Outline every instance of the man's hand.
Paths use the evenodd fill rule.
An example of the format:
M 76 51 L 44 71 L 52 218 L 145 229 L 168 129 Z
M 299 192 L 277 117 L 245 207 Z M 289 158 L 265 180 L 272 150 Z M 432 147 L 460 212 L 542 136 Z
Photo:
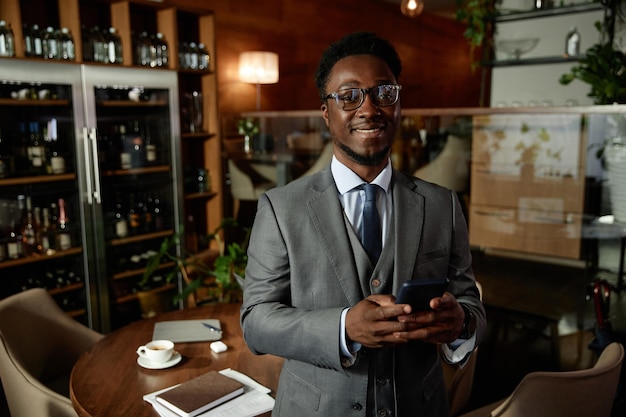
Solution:
M 398 317 L 412 317 L 406 315 L 410 313 L 410 306 L 405 304 L 395 304 L 395 298 L 391 295 L 381 295 L 371 295 L 350 308 L 346 316 L 346 324 L 345 324 L 347 335 L 350 341 L 359 343 L 368 348 L 377 348 L 407 343 L 409 338 L 401 336 L 397 333 L 405 330 L 404 324 L 398 321 Z
M 394 336 L 402 340 L 419 340 L 431 343 L 449 343 L 457 339 L 461 333 L 465 316 L 464 310 L 453 295 L 447 292 L 441 297 L 435 298 L 430 301 L 431 311 L 421 311 L 414 314 L 402 315 L 398 316 L 398 321 L 403 324 L 402 330 L 395 332 Z

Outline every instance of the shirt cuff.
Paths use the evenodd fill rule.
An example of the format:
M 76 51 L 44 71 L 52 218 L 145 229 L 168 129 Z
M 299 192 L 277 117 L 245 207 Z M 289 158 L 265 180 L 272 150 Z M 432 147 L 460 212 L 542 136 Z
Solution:
M 476 345 L 476 333 L 468 339 L 458 339 L 448 344 L 442 344 L 441 346 L 444 359 L 451 364 L 457 364 L 462 367 L 473 351 Z
M 356 358 L 356 352 L 358 352 L 362 346 L 360 343 L 352 342 L 348 342 L 345 326 L 345 322 L 347 313 L 350 308 L 347 308 L 342 311 L 340 323 L 340 347 L 342 355 L 353 363 Z

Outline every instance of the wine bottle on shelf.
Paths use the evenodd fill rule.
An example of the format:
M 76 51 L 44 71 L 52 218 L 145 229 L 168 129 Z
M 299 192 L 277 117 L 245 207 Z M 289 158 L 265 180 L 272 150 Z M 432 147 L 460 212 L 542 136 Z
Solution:
M 158 32 L 156 35 L 157 57 L 157 65 L 161 67 L 168 67 L 169 57 L 168 44 L 164 37 L 163 33 Z
M 59 141 L 58 137 L 57 120 L 53 118 L 47 123 L 47 132 L 45 140 L 47 144 L 46 160 L 47 162 L 47 172 L 50 174 L 61 174 L 66 172 L 66 166 L 65 161 Z
M 120 124 L 118 130 L 119 133 L 118 142 L 120 145 L 120 169 L 129 169 L 132 167 L 132 163 L 129 140 L 126 135 L 126 127 L 124 124 Z
M 33 208 L 35 231 L 36 253 L 39 254 L 45 254 L 42 237 L 43 230 L 43 226 L 41 218 L 42 210 L 39 206 Z
M 0 263 L 8 258 L 7 249 L 7 244 L 9 229 L 7 220 L 9 220 L 8 202 L 4 201 L 0 201 Z
M 132 131 L 130 135 L 131 146 L 130 150 L 131 158 L 131 166 L 134 168 L 143 167 L 145 159 L 144 152 L 144 139 L 139 120 L 134 120 L 133 123 Z
M 63 60 L 75 60 L 75 51 L 74 40 L 73 36 L 71 32 L 67 27 L 63 27 L 60 32 L 59 39 L 59 58 Z
M 50 204 L 50 213 L 48 233 L 49 238 L 49 242 L 51 249 L 51 253 L 55 253 L 58 248 L 57 241 L 57 233 L 56 233 L 59 214 L 58 205 L 54 202 Z
M 164 228 L 165 219 L 164 218 L 160 199 L 158 195 L 154 195 L 152 201 L 152 210 L 153 215 L 152 217 L 154 225 L 154 229 L 157 231 L 163 230 Z
M 105 46 L 105 40 L 102 32 L 98 26 L 94 26 L 91 30 L 91 34 L 93 55 L 93 61 L 102 63 L 107 61 Z
M 28 147 L 28 155 L 31 165 L 31 170 L 33 174 L 41 174 L 45 172 L 45 149 L 42 136 L 41 136 L 38 122 L 29 122 L 30 132 L 30 141 Z
M 0 20 L 0 57 L 11 57 L 15 56 L 15 43 L 14 34 L 9 24 L 7 24 L 5 20 Z
M 43 57 L 43 34 L 41 29 L 38 24 L 34 24 L 31 30 L 31 34 L 33 41 L 33 56 L 39 58 Z
M 44 254 L 51 254 L 55 251 L 51 245 L 51 241 L 50 237 L 52 232 L 50 225 L 50 219 L 49 208 L 45 207 L 42 210 L 42 216 L 41 239 L 41 252 Z
M 66 250 L 72 247 L 72 240 L 69 220 L 67 216 L 66 211 L 65 201 L 63 198 L 59 198 L 58 202 L 59 214 L 58 218 L 56 231 L 57 237 L 57 248 L 60 250 Z
M 22 255 L 22 241 L 18 231 L 19 229 L 19 225 L 18 218 L 15 213 L 15 206 L 11 205 L 9 209 L 9 217 L 10 225 L 8 230 L 7 241 L 7 257 L 10 259 L 19 259 Z
M 127 217 L 125 213 L 119 192 L 118 194 L 117 192 L 116 199 L 114 218 L 114 223 L 115 235 L 119 238 L 123 238 L 127 237 L 129 233 Z
M 26 207 L 22 223 L 22 236 L 24 253 L 27 257 L 38 253 L 37 246 L 37 236 L 38 232 L 32 205 L 32 200 L 31 196 L 26 196 Z
M 148 124 L 145 129 L 145 153 L 146 165 L 152 165 L 156 164 L 157 160 L 157 149 L 156 145 L 152 139 L 149 126 Z
M 151 195 L 147 193 L 144 193 L 144 199 L 143 212 L 144 230 L 147 232 L 151 232 L 155 230 L 153 208 L 153 200 Z
M 45 59 L 60 59 L 59 39 L 52 26 L 48 26 L 45 31 L 43 38 L 43 50 Z
M 26 200 L 25 195 L 21 194 L 17 196 L 17 207 L 18 213 L 15 219 L 15 229 L 16 237 L 18 241 L 18 247 L 17 249 L 20 257 L 24 256 L 23 226 L 23 222 L 25 217 L 26 209 Z
M 130 234 L 134 235 L 139 233 L 140 229 L 140 212 L 137 211 L 135 195 L 134 193 L 131 193 L 129 199 L 128 216 L 127 214 L 128 220 L 128 225 Z
M 122 64 L 123 59 L 122 50 L 122 43 L 117 31 L 114 27 L 110 27 L 106 36 L 105 37 L 107 43 L 108 49 L 108 58 L 107 63 L 118 64 Z

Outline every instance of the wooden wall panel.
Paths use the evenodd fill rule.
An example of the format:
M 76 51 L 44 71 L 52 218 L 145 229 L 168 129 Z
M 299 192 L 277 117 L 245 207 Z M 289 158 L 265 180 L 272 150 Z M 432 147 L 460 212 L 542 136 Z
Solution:
M 238 57 L 240 52 L 251 50 L 265 50 L 279 53 L 280 79 L 278 84 L 261 86 L 261 111 L 318 109 L 320 104 L 314 84 L 313 76 L 319 57 L 326 46 L 348 32 L 360 30 L 371 30 L 393 42 L 403 61 L 404 69 L 400 81 L 403 86 L 402 99 L 403 108 L 445 107 L 479 107 L 480 85 L 480 71 L 471 72 L 468 46 L 462 35 L 464 26 L 452 20 L 425 13 L 414 19 L 403 17 L 398 6 L 382 0 L 312 0 L 306 1 L 284 0 L 266 0 L 262 2 L 255 0 L 173 0 L 180 7 L 198 8 L 205 7 L 215 12 L 216 32 L 216 61 L 218 73 L 219 105 L 221 114 L 253 111 L 256 107 L 256 87 L 239 82 L 237 78 Z

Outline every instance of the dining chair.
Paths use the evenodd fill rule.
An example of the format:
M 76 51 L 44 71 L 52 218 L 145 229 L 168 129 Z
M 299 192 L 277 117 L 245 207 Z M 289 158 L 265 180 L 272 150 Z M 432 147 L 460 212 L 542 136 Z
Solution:
M 235 217 L 239 219 L 239 212 L 242 202 L 254 202 L 255 204 L 259 197 L 266 191 L 275 186 L 275 183 L 268 181 L 255 183 L 249 175 L 236 165 L 232 159 L 229 159 L 227 163 L 230 180 L 230 188 L 231 194 L 234 200 L 234 207 L 233 212 Z
M 621 368 L 624 357 L 624 347 L 618 343 L 611 343 L 604 350 L 593 367 L 575 371 L 549 372 L 544 371 L 532 372 L 525 376 L 510 395 L 505 399 L 485 406 L 462 415 L 464 417 L 610 417 L 617 390 Z
M 69 381 L 72 368 L 79 356 L 104 336 L 76 321 L 63 312 L 49 293 L 44 288 L 33 288 L 0 300 L 0 376 L 10 412 L 12 417 L 67 417 L 76 415 L 69 396 Z

